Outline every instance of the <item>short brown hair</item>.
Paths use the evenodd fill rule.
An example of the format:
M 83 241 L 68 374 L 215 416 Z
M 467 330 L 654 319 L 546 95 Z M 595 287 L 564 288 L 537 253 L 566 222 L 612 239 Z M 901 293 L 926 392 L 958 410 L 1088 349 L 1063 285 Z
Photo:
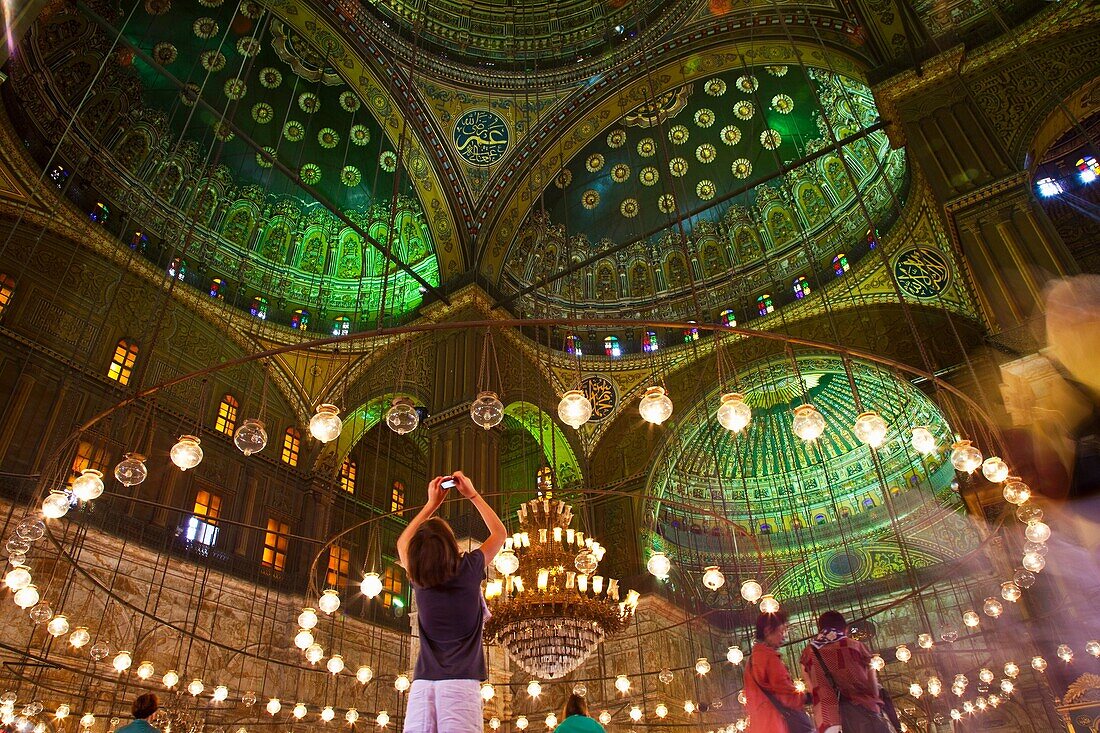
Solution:
M 823 613 L 818 620 L 818 627 L 819 631 L 833 630 L 838 631 L 847 631 L 848 625 L 844 617 L 840 612 L 834 610 L 830 610 Z
M 572 716 L 577 715 L 589 717 L 587 702 L 585 698 L 572 692 L 564 705 L 563 719 Z
M 147 693 L 139 696 L 134 700 L 132 707 L 132 714 L 135 719 L 147 719 L 157 711 L 159 707 L 159 702 L 157 696 L 153 693 Z
M 788 616 L 784 611 L 780 610 L 774 613 L 760 613 L 756 621 L 755 636 L 758 641 L 763 641 L 769 633 L 788 622 Z
M 408 560 L 407 572 L 412 583 L 422 588 L 432 588 L 445 582 L 456 574 L 461 553 L 453 531 L 446 521 L 438 517 L 432 517 L 423 523 L 417 530 L 409 542 L 407 554 Z

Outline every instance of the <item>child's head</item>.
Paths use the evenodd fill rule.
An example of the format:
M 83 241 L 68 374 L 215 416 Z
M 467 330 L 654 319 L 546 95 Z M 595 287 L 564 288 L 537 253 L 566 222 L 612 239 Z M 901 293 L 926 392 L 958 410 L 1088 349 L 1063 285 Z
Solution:
M 414 584 L 423 588 L 430 588 L 441 584 L 449 579 L 457 572 L 460 555 L 460 550 L 452 529 L 446 521 L 438 517 L 432 517 L 422 524 L 410 540 L 408 548 L 408 576 Z

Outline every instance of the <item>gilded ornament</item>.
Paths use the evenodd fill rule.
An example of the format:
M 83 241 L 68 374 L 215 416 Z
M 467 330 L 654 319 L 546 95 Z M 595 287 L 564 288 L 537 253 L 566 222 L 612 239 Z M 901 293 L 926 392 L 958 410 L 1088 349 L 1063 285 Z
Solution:
M 770 74 L 778 78 L 785 76 L 788 71 L 788 66 L 784 65 L 770 65 L 765 67 L 765 70 Z
M 220 72 L 225 66 L 227 62 L 225 55 L 219 51 L 213 50 L 208 50 L 200 53 L 200 62 L 204 69 L 213 73 Z
M 752 173 L 752 163 L 747 159 L 741 158 L 734 161 L 731 167 L 733 175 L 741 179 L 747 178 Z
M 219 30 L 219 26 L 217 22 L 211 18 L 207 17 L 200 17 L 193 22 L 192 29 L 195 36 L 201 39 L 210 39 L 217 35 Z
M 267 153 L 268 157 L 258 152 L 255 157 L 257 165 L 262 168 L 271 168 L 273 165 L 273 160 L 277 157 L 275 148 L 268 146 L 263 146 L 262 151 Z
M 642 184 L 646 186 L 652 186 L 656 184 L 659 179 L 659 172 L 657 168 L 648 165 L 639 172 L 639 179 Z
M 684 144 L 689 138 L 689 131 L 687 127 L 683 125 L 674 125 L 669 131 L 668 136 L 670 141 L 674 144 Z
M 638 213 L 639 209 L 639 205 L 636 199 L 630 198 L 623 200 L 620 206 L 620 211 L 623 216 L 627 218 L 634 218 Z
M 603 155 L 599 153 L 593 153 L 586 159 L 586 169 L 590 172 L 598 172 L 603 168 L 605 160 Z
M 658 208 L 661 213 L 666 214 L 673 214 L 676 210 L 676 204 L 674 195 L 670 193 L 664 193 L 658 199 Z
M 618 163 L 612 167 L 611 174 L 612 180 L 617 183 L 624 183 L 630 178 L 630 167 L 624 163 Z
M 726 125 L 721 131 L 721 138 L 723 143 L 732 146 L 737 144 L 741 140 L 742 134 L 739 128 L 734 125 Z
M 794 108 L 794 102 L 792 98 L 785 94 L 778 94 L 772 98 L 771 103 L 773 109 L 782 114 L 789 114 Z
M 749 120 L 755 115 L 755 108 L 752 102 L 746 101 L 741 101 L 734 106 L 734 113 L 740 120 Z
M 340 140 L 339 134 L 331 128 L 326 127 L 320 130 L 317 135 L 318 144 L 323 148 L 327 149 L 331 149 L 336 147 Z
M 155 61 L 163 66 L 169 65 L 177 59 L 178 55 L 178 50 L 174 45 L 168 42 L 162 42 L 155 45 L 152 54 Z
M 272 106 L 265 102 L 259 102 L 252 107 L 251 114 L 252 118 L 259 124 L 266 124 L 272 121 L 274 117 L 274 112 Z
M 289 120 L 284 125 L 283 130 L 283 134 L 286 140 L 290 142 L 299 142 L 304 138 L 305 132 L 305 128 L 303 124 L 294 120 Z
M 669 160 L 669 169 L 671 174 L 676 177 L 683 177 L 687 172 L 689 167 L 688 162 L 683 158 L 677 157 Z
M 316 94 L 309 92 L 304 92 L 298 96 L 298 105 L 301 110 L 308 114 L 312 114 L 316 112 L 320 109 L 320 101 Z
M 621 129 L 614 129 L 607 136 L 607 143 L 610 148 L 617 149 L 621 147 L 626 143 L 627 135 L 625 131 Z
M 267 89 L 274 89 L 280 87 L 282 80 L 282 75 L 280 71 L 273 67 L 266 67 L 260 71 L 259 75 L 260 85 Z
M 572 171 L 567 168 L 562 168 L 554 178 L 554 184 L 560 189 L 564 189 L 569 186 L 572 181 Z
M 247 87 L 244 81 L 240 79 L 234 78 L 226 81 L 223 87 L 224 95 L 231 100 L 238 100 L 244 97 L 247 92 Z
M 696 187 L 696 192 L 698 197 L 703 200 L 710 200 L 716 195 L 716 186 L 711 180 L 700 180 Z
M 704 86 L 704 91 L 711 96 L 720 96 L 726 93 L 727 89 L 726 82 L 720 78 L 715 78 L 708 80 Z
M 652 157 L 656 152 L 656 142 L 651 138 L 643 138 L 637 145 L 637 152 L 643 157 Z
M 695 124 L 701 128 L 709 128 L 714 124 L 716 117 L 712 109 L 702 108 L 695 113 L 694 118 Z
M 351 187 L 358 186 L 362 179 L 362 174 L 356 167 L 349 165 L 343 167 L 340 178 L 341 182 L 346 186 Z
M 716 149 L 713 145 L 706 143 L 698 147 L 696 151 L 696 159 L 703 164 L 712 162 L 716 159 L 717 155 Z
M 314 185 L 320 182 L 321 178 L 321 170 L 319 166 L 313 163 L 306 163 L 299 169 L 299 174 L 303 182 L 309 185 Z
M 736 80 L 736 85 L 739 90 L 745 93 L 753 93 L 758 89 L 759 85 L 758 79 L 752 75 L 743 75 Z
M 361 102 L 358 96 L 350 91 L 345 91 L 340 94 L 339 101 L 341 108 L 348 112 L 355 112 L 359 110 L 361 106 Z
M 380 155 L 379 159 L 379 163 L 383 170 L 389 173 L 394 173 L 397 166 L 397 157 L 394 151 L 387 150 Z
M 248 59 L 259 54 L 262 49 L 262 44 L 257 38 L 249 36 L 240 38 L 236 44 L 237 52 Z
M 774 150 L 778 148 L 782 142 L 781 135 L 777 130 L 769 129 L 762 132 L 760 138 L 761 144 L 765 149 Z
M 368 144 L 371 138 L 370 130 L 366 125 L 360 124 L 356 124 L 351 127 L 349 133 L 352 144 L 359 146 L 364 146 Z
M 593 189 L 589 189 L 584 191 L 581 197 L 581 202 L 585 209 L 591 210 L 597 207 L 600 201 L 600 196 L 599 192 Z

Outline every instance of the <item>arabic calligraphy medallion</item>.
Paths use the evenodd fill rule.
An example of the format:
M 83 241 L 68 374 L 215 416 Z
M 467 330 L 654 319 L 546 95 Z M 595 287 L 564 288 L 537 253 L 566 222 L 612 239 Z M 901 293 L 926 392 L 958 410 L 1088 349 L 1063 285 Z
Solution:
M 453 131 L 453 139 L 457 152 L 467 162 L 475 166 L 488 167 L 499 161 L 504 155 L 509 143 L 509 131 L 505 120 L 493 111 L 481 109 L 474 109 L 466 112 L 457 119 Z
M 951 270 L 948 261 L 940 252 L 929 248 L 915 247 L 902 252 L 893 263 L 894 274 L 899 287 L 907 294 L 920 299 L 934 298 L 946 291 L 951 279 Z
M 600 421 L 611 415 L 616 403 L 616 395 L 614 386 L 610 380 L 605 377 L 597 375 L 593 375 L 583 378 L 581 385 L 581 391 L 591 402 L 593 411 L 590 421 Z

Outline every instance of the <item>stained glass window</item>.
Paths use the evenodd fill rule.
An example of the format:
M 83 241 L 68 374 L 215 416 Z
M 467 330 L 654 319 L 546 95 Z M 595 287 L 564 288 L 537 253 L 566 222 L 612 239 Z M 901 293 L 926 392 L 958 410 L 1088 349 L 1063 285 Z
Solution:
M 187 265 L 185 261 L 180 258 L 176 258 L 172 260 L 167 269 L 167 273 L 170 278 L 174 277 L 180 280 L 184 280 L 187 269 Z
M 845 253 L 837 254 L 833 259 L 833 267 L 835 275 L 839 277 L 845 274 L 849 270 L 849 266 Z
M 405 502 L 406 491 L 405 486 L 402 481 L 394 481 L 392 486 L 391 495 L 391 512 L 397 512 L 403 510 Z
M 572 335 L 567 335 L 565 342 L 565 347 L 568 354 L 577 356 L 581 356 L 583 355 L 581 347 L 581 343 L 579 337 Z
M 404 607 L 403 599 L 404 585 L 400 574 L 394 566 L 389 566 L 385 571 L 382 578 L 383 588 L 382 600 L 385 607 Z
M 729 327 L 737 327 L 737 320 L 735 311 L 731 310 L 725 310 L 720 313 L 719 320 L 722 325 Z
M 131 239 L 130 244 L 131 249 L 140 250 L 144 250 L 146 243 L 147 245 L 148 240 L 147 236 L 141 231 L 135 231 Z
M 866 236 L 866 240 L 870 249 L 874 249 L 878 247 L 879 241 L 879 232 L 875 229 L 868 229 Z
M 260 296 L 257 296 L 253 298 L 250 309 L 251 315 L 262 320 L 266 320 L 268 311 L 268 303 L 267 299 Z
M 232 435 L 235 429 L 239 406 L 237 399 L 232 394 L 225 394 L 222 399 L 219 408 L 215 426 L 217 431 L 227 435 Z
M 0 315 L 4 312 L 9 304 L 14 293 L 15 283 L 14 279 L 6 274 L 0 274 Z
M 536 482 L 539 498 L 553 498 L 553 477 L 551 468 L 548 466 L 544 466 L 536 472 Z
M 304 331 L 308 330 L 310 315 L 308 311 L 302 309 L 294 310 L 290 323 L 291 328 Z
M 200 543 L 211 547 L 215 544 L 219 529 L 217 525 L 223 497 L 206 490 L 201 490 L 197 492 L 192 515 L 188 520 L 185 530 L 185 537 L 187 541 Z
M 814 521 L 815 525 L 821 525 L 825 524 L 827 520 L 825 515 L 821 513 L 817 513 L 819 514 L 814 515 Z
M 209 293 L 210 297 L 217 298 L 224 298 L 224 293 L 222 292 L 225 282 L 219 278 L 214 278 L 211 282 Z
M 338 545 L 331 545 L 329 550 L 328 568 L 326 574 L 326 587 L 340 589 L 347 585 L 349 577 L 350 561 L 350 550 Z
M 105 223 L 109 217 L 110 213 L 109 207 L 102 202 L 97 202 L 89 213 L 89 216 L 92 222 L 101 223 Z
M 349 317 L 341 316 L 335 319 L 332 331 L 333 336 L 339 336 L 348 335 L 350 331 L 350 327 L 351 323 Z
M 876 506 L 875 501 L 869 497 L 863 500 L 862 504 L 865 510 L 873 509 Z
M 683 331 L 684 343 L 690 343 L 699 339 L 699 332 L 698 328 L 692 327 Z M 695 323 L 695 320 L 689 320 L 688 323 Z
M 117 345 L 108 372 L 109 378 L 123 385 L 128 384 L 136 359 L 139 350 L 137 344 L 127 339 L 121 339 Z
M 340 474 L 340 485 L 343 490 L 349 493 L 354 493 L 356 484 L 356 473 L 357 469 L 356 462 L 349 457 L 346 457 L 341 465 Z
M 659 341 L 656 333 L 652 331 L 645 331 L 642 337 L 642 350 L 646 353 L 651 353 L 657 351 L 659 348 Z
M 1082 184 L 1089 184 L 1096 180 L 1100 175 L 1100 163 L 1092 156 L 1085 156 L 1077 162 L 1077 167 L 1079 171 L 1079 178 Z
M 51 169 L 49 175 L 50 179 L 56 184 L 59 189 L 63 187 L 65 182 L 69 176 L 69 171 L 62 165 L 58 164 Z
M 264 542 L 262 566 L 281 573 L 285 568 L 289 540 L 288 536 L 290 529 L 289 524 L 274 518 L 269 518 Z
M 757 304 L 758 314 L 762 316 L 772 313 L 774 309 L 773 303 L 770 294 L 763 294 L 757 298 Z
M 606 356 L 615 358 L 620 357 L 622 353 L 620 343 L 618 338 L 614 336 L 609 336 L 604 338 L 604 350 Z
M 1064 189 L 1060 182 L 1050 177 L 1045 177 L 1037 181 L 1037 186 L 1039 194 L 1044 197 L 1052 197 L 1063 193 Z
M 808 281 L 804 276 L 798 276 L 793 282 L 792 289 L 796 298 L 801 299 L 808 295 L 811 291 Z
M 297 466 L 299 457 L 300 445 L 300 434 L 295 428 L 291 427 L 285 431 L 281 454 L 281 460 L 291 466 Z

